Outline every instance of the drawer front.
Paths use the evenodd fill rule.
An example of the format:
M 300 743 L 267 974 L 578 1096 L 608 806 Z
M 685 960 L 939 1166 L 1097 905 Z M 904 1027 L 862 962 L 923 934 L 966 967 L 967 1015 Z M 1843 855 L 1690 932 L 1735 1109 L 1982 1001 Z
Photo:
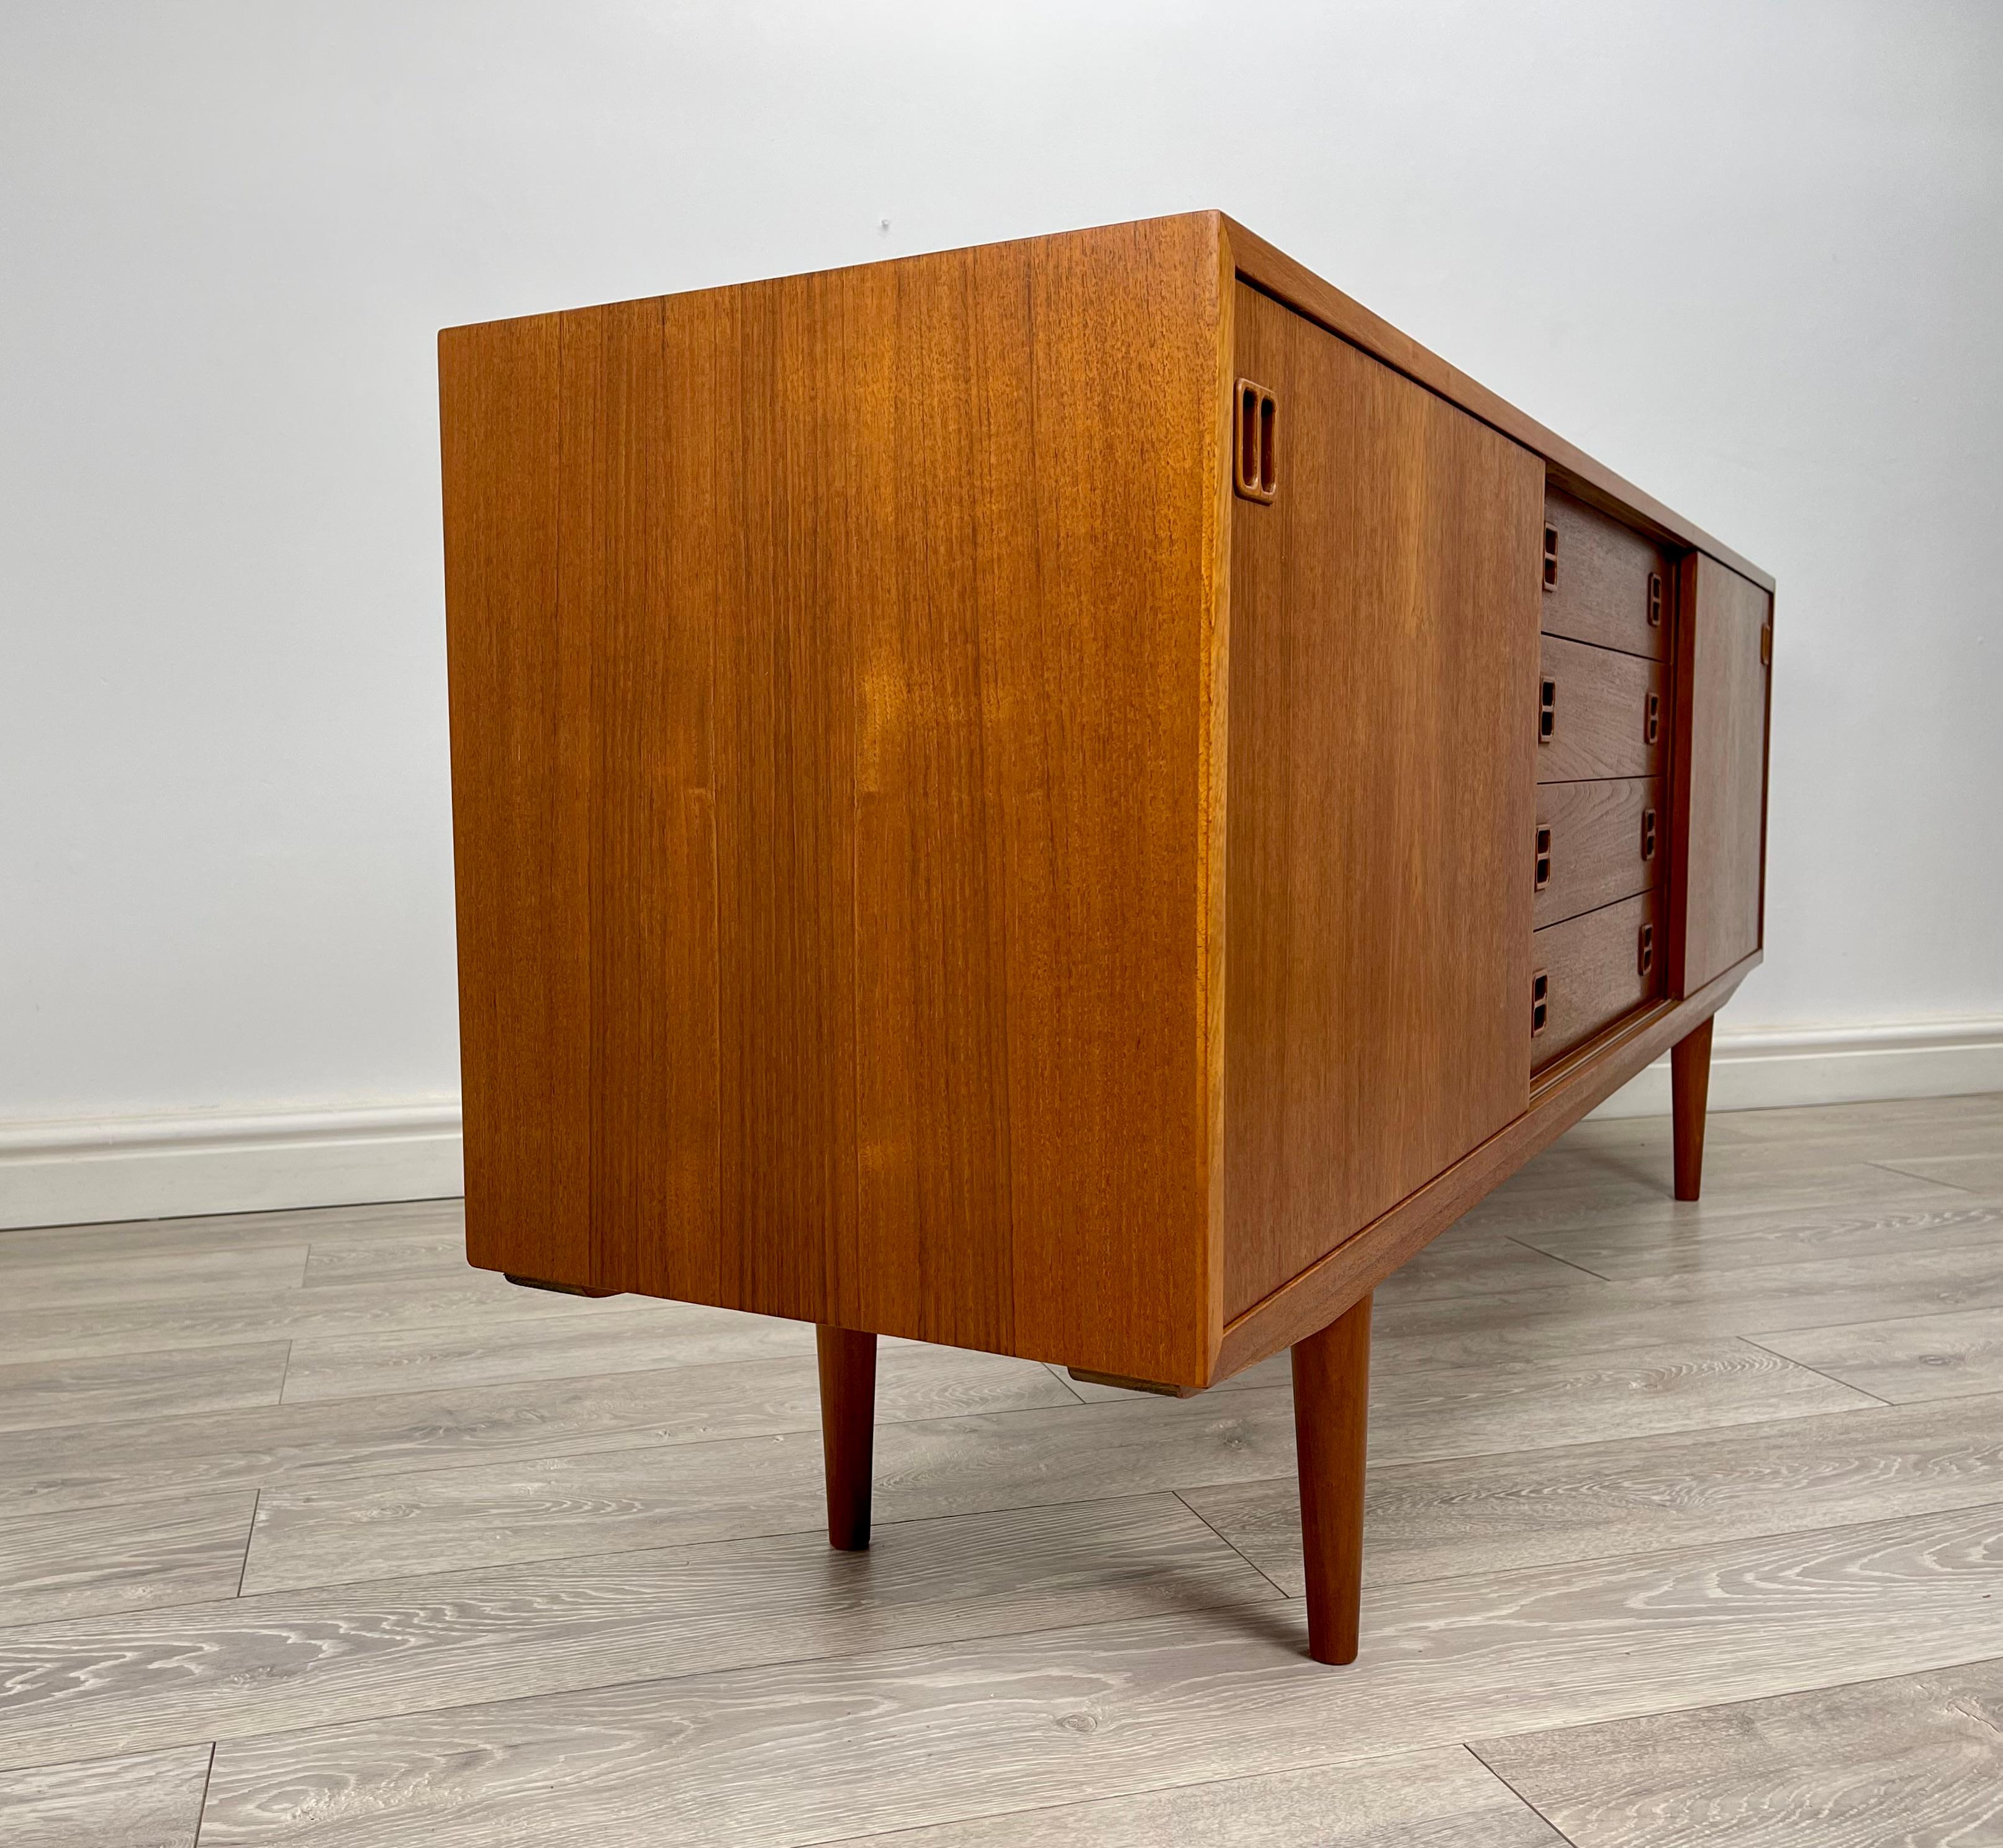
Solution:
M 1665 765 L 1670 722 L 1668 672 L 1665 663 L 1547 635 L 1541 639 L 1536 761 L 1538 782 L 1659 775 Z
M 1537 927 L 1551 925 L 1660 885 L 1668 857 L 1667 815 L 1662 777 L 1552 783 L 1539 788 L 1533 864 L 1533 923 Z
M 1533 932 L 1532 1062 L 1533 1070 L 1548 1064 L 1662 992 L 1666 957 L 1658 897 L 1652 891 Z
M 1546 499 L 1542 628 L 1544 632 L 1654 659 L 1669 659 L 1673 597 L 1672 562 L 1651 540 L 1611 518 L 1561 494 L 1550 491 Z

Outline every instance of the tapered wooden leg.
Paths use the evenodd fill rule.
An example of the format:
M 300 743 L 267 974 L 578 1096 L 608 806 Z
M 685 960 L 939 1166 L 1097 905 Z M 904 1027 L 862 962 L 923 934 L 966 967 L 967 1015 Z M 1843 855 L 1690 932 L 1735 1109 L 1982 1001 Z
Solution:
M 1708 1083 L 1714 1020 L 1708 1018 L 1672 1048 L 1673 1125 L 1674 1157 L 1674 1197 L 1680 1201 L 1697 1201 L 1701 1194 Z
M 823 1325 L 816 1329 L 830 1545 L 839 1550 L 866 1550 L 869 1543 L 871 1484 L 876 1335 Z
M 1292 1348 L 1292 1361 L 1310 1654 L 1316 1661 L 1335 1665 L 1351 1663 L 1358 1655 L 1367 1429 L 1371 1297 L 1367 1294 L 1335 1322 Z

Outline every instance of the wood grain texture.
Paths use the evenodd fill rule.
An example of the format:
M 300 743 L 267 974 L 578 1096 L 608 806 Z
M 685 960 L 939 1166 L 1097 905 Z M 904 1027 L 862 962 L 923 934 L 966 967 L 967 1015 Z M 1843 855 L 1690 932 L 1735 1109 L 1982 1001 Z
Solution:
M 609 1376 L 616 1373 L 806 1355 L 813 1346 L 813 1331 L 803 1324 L 684 1304 L 637 1299 L 606 1304 L 596 1313 L 543 1317 L 524 1321 L 490 1321 L 423 1331 L 295 1340 L 283 1393 L 287 1403 L 432 1391 L 454 1385 Z
M 1390 1589 L 1373 1602 L 1356 1668 L 1333 1675 L 1304 1660 L 1300 1618 L 1274 1603 L 1265 1632 L 1173 1616 L 956 1646 L 635 1684 L 530 1702 L 482 1705 L 218 1745 L 204 1822 L 204 1844 L 266 1840 L 369 1848 L 421 1832 L 440 1844 L 582 1833 L 617 1840 L 648 1829 L 690 1845 L 865 1834 L 1158 1787 L 1452 1742 L 1507 1685 L 1520 1728 L 1583 1724 L 1698 1700 L 1737 1699 L 1965 1662 L 2002 1644 L 2003 1513 L 1988 1508 L 1713 1548 Z
M 1556 688 L 1553 734 L 1536 747 L 1536 779 L 1540 783 L 1597 779 L 1658 776 L 1667 766 L 1673 719 L 1669 673 L 1666 663 L 1547 635 L 1540 642 L 1539 676 Z M 1652 695 L 1657 700 L 1657 737 L 1651 744 L 1646 731 L 1647 701 Z M 1526 714 L 1536 709 L 1538 695 L 1520 709 Z
M 533 1276 L 562 1274 L 572 1202 L 589 1197 L 589 1046 L 572 1024 L 590 1020 L 586 757 L 590 675 L 579 635 L 558 620 L 563 369 L 559 317 L 546 314 L 439 336 L 445 576 L 468 1255 L 474 1263 Z
M 1714 1021 L 1708 1019 L 1672 1049 L 1674 1196 L 1679 1202 L 1694 1202 L 1701 1197 Z
M 1181 1612 L 1253 1613 L 1281 1595 L 1177 1499 L 1160 1496 L 883 1525 L 868 1557 L 834 1559 L 817 1532 L 452 1571 L 320 1590 L 268 1591 L 153 1617 L 43 1625 L 1 1634 L 0 1763 L 106 1748 L 129 1750 L 552 1694 L 627 1682 L 927 1645 L 995 1634 Z
M 813 1433 L 819 1426 L 817 1381 L 812 1355 L 587 1378 L 540 1380 L 64 1428 L 60 1451 L 42 1430 L 0 1433 L 0 1514 L 98 1507 L 193 1491 L 313 1482 L 498 1458 L 533 1458 L 558 1448 L 568 1454 L 755 1434 Z M 900 1342 L 886 1350 L 879 1378 L 879 1418 L 945 1417 L 989 1409 L 1075 1403 L 1075 1396 L 1039 1363 Z
M 491 1266 L 1201 1383 L 1208 1369 L 1211 1250 L 1204 754 L 1218 554 L 1219 243 L 1215 216 L 1202 215 L 452 332 L 442 338 L 461 907 L 470 1138 L 512 1143 L 469 1179 L 469 1251 Z M 510 1064 L 484 1024 L 527 1010 L 531 1047 Z
M 0 1822 L 5 1822 L 9 1848 L 194 1848 L 211 1760 L 211 1748 L 206 1744 L 152 1753 L 0 1771 Z
M 1669 929 L 1671 992 L 1683 995 L 1760 947 L 1763 941 L 1767 733 L 1771 671 L 1761 660 L 1761 631 L 1771 624 L 1772 593 L 1716 562 L 1698 559 L 1685 574 L 1677 669 L 1676 809 L 1681 819 L 1672 835 L 1672 887 L 1683 913 Z
M 1544 1355 L 1589 1316 L 1595 1344 L 1608 1350 L 1679 1339 L 1699 1342 L 1745 1335 L 1765 1341 L 1773 1330 L 1817 1328 L 1894 1316 L 1992 1311 L 2003 1306 L 2003 1255 L 1977 1248 L 1928 1252 L 1886 1252 L 1873 1259 L 1830 1258 L 1707 1273 L 1701 1270 L 1612 1286 L 1592 1284 L 1501 1294 L 1481 1303 L 1440 1299 L 1381 1307 L 1375 1320 L 1376 1340 L 1389 1366 L 1393 1351 L 1408 1342 L 1438 1366 L 1468 1366 L 1509 1354 Z
M 1318 1661 L 1341 1666 L 1355 1661 L 1357 1653 L 1363 1555 L 1365 1486 L 1369 1402 L 1370 1298 L 1365 1296 L 1328 1328 L 1295 1345 L 1292 1351 L 1292 1394 L 1295 1418 L 1298 1486 L 1310 1657 Z
M 457 1199 L 288 1209 L 264 1212 L 0 1230 L 0 1262 L 32 1264 L 51 1259 L 64 1262 L 121 1255 L 163 1258 L 169 1254 L 255 1251 L 307 1244 L 320 1237 L 395 1238 L 448 1229 L 463 1230 L 463 1202 Z
M 339 1342 L 374 1335 L 421 1335 L 427 1330 L 443 1342 L 461 1333 L 478 1339 L 478 1330 L 523 1332 L 532 1326 L 596 1314 L 624 1314 L 624 1307 L 516 1288 L 496 1274 L 462 1266 L 446 1280 L 419 1286 L 407 1279 L 219 1297 L 98 1306 L 65 1305 L 0 1312 L 0 1349 L 23 1360 L 218 1348 L 292 1337 Z
M 1540 625 L 1543 632 L 1655 660 L 1669 658 L 1676 613 L 1674 565 L 1664 550 L 1642 532 L 1561 492 L 1554 492 L 1546 496 L 1543 517 L 1558 537 L 1557 582 L 1543 593 Z M 1659 582 L 1658 621 L 1649 623 L 1651 576 Z
M 1232 548 L 1231 728 L 1225 1128 L 1225 1314 L 1242 1314 L 1522 1112 L 1528 1094 L 1522 1029 L 1530 898 L 1522 868 L 1531 824 L 1529 739 L 1543 471 L 1532 456 L 1276 303 L 1239 285 L 1236 370 L 1278 393 L 1284 484 L 1272 505 L 1236 502 Z
M 1991 1660 L 1927 1673 L 1583 1727 L 1480 1741 L 1477 1754 L 1556 1823 L 1575 1848 L 1655 1848 L 1663 1842 L 1700 1842 L 1715 1848 L 1792 1848 L 1801 1843 L 1975 1845 L 2003 1842 L 2003 1660 Z
M 287 1344 L 278 1342 L 163 1353 L 146 1353 L 0 1365 L 0 1432 L 21 1433 L 92 1421 L 142 1419 L 227 1408 L 276 1404 L 283 1380 Z
M 1530 1108 L 1448 1170 L 1308 1269 L 1227 1324 L 1211 1377 L 1222 1380 L 1288 1346 L 1330 1321 L 1452 1223 L 1528 1160 L 1728 999 L 1750 964 L 1736 968 L 1679 1006 L 1664 1005 L 1636 1018 L 1593 1049 L 1590 1062 L 1574 1073 L 1563 1059 L 1553 1069 L 1560 1078 L 1533 1091 Z
M 1886 1401 L 1904 1402 L 2003 1391 L 2003 1315 L 1993 1306 L 1980 1309 L 1850 1321 L 1829 1327 L 1795 1326 L 1763 1332 L 1757 1339 L 1770 1350 L 1796 1358 Z
M 1538 1447 L 1439 1459 L 1379 1456 L 1372 1470 L 1366 1496 L 1365 1582 L 1370 1587 L 1420 1582 L 1479 1572 L 1626 1556 L 1989 1504 L 2003 1497 L 2003 1398 L 1902 1407 L 1861 1406 L 1774 1420 L 1635 1432 L 1613 1440 L 1561 1444 L 1555 1403 L 1524 1404 L 1519 1431 Z M 1295 1484 L 1283 1477 L 1183 1489 L 1182 1498 L 1285 1591 L 1298 1596 L 1305 1582 Z M 1674 1391 L 1653 1382 L 1644 1388 L 1673 1399 Z M 1498 1416 L 1491 1428 L 1505 1437 L 1509 1426 Z
M 828 1541 L 837 1550 L 862 1551 L 869 1545 L 872 1447 L 877 1342 L 876 1335 L 822 1325 L 816 1332 Z
M 1992 1148 L 1986 1151 L 1924 1156 L 1916 1151 L 1903 1152 L 1883 1161 L 1882 1165 L 1922 1180 L 1956 1187 L 2003 1200 L 2003 1149 Z
M 1560 1837 L 1468 1752 L 1456 1746 L 1356 1763 L 1325 1766 L 1138 1792 L 1121 1797 L 925 1826 L 899 1834 L 895 1848 L 1162 1848 L 1165 1844 L 1202 1843 L 1208 1848 L 1564 1848 Z M 874 1838 L 852 1837 L 831 1848 L 858 1848 Z
M 825 1517 L 821 1451 L 812 1430 L 692 1443 L 682 1443 L 519 1450 L 485 1461 L 266 1488 L 244 1584 L 253 1591 L 775 1532 L 820 1530 Z M 879 1423 L 874 1435 L 873 1508 L 879 1521 L 898 1521 L 1271 1477 L 1295 1468 L 1292 1402 L 1283 1373 L 1267 1385 L 1183 1400 L 1127 1395 L 1084 1406 L 1075 1402 Z M 1467 1367 L 1428 1367 L 1419 1343 L 1380 1370 L 1372 1406 L 1375 1457 L 1460 1456 L 1818 1414 L 1874 1401 L 1744 1342 L 1677 1342 L 1666 1318 L 1656 1344 L 1579 1356 L 1575 1332 L 1555 1353 L 1488 1354 Z
M 1698 1223 L 1672 1227 L 1648 1220 L 1631 1228 L 1601 1210 L 1597 1224 L 1576 1229 L 1522 1227 L 1510 1237 L 1596 1275 L 1617 1280 L 1662 1277 L 1688 1272 L 1719 1272 L 1793 1262 L 1971 1248 L 2003 1250 L 2003 1208 L 1977 1202 L 1863 1207 L 1838 1196 L 1825 1206 L 1749 1209 L 1735 1202 L 1704 1216 Z M 1713 1136 L 1712 1160 L 1719 1154 Z
M 1554 1063 L 1661 993 L 1664 984 L 1666 908 L 1652 891 L 1540 929 L 1533 934 L 1531 964 L 1547 976 L 1547 1020 L 1544 1032 L 1531 1041 L 1533 1060 L 1539 1069 Z M 1645 970 L 1641 946 L 1644 930 L 1652 933 L 1654 947 Z
M 71 1615 L 138 1610 L 230 1597 L 238 1588 L 249 1540 L 254 1500 L 251 1493 L 234 1493 L 0 1521 L 0 1627 Z
M 1533 925 L 1540 929 L 1645 891 L 1666 880 L 1669 856 L 1669 817 L 1666 801 L 1666 779 L 1652 777 L 1540 784 L 1536 791 L 1536 826 L 1550 829 L 1550 877 L 1544 889 L 1533 892 Z M 1645 816 L 1655 817 L 1655 853 L 1645 855 Z
M 8 1264 L 9 1306 L 16 1308 L 107 1307 L 179 1300 L 213 1301 L 240 1296 L 266 1294 L 298 1286 L 302 1279 L 309 1252 L 302 1241 L 255 1249 L 207 1251 L 143 1250 L 128 1253 L 115 1265 L 83 1254 L 59 1251 L 33 1255 L 23 1250 Z

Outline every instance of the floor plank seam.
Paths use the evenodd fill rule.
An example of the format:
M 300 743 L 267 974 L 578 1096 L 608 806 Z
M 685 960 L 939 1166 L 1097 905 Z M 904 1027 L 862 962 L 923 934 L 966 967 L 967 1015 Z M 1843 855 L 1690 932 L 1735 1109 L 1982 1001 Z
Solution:
M 1462 1741 L 1463 1747 L 1480 1765 L 1533 1815 L 1539 1818 L 1568 1848 L 1578 1848 L 1573 1838 L 1561 1830 L 1553 1818 L 1543 1811 L 1494 1765 L 1487 1759 L 1472 1741 Z
M 1041 1363 L 1053 1377 L 1068 1393 L 1074 1402 L 1079 1405 L 1091 1403 L 1083 1395 L 1078 1392 L 1074 1384 L 1068 1377 L 1066 1372 L 1055 1363 Z
M 1579 1263 L 1575 1260 L 1541 1249 L 1514 1234 L 1504 1233 L 1501 1236 L 1522 1249 L 1564 1265 L 1585 1276 L 1602 1283 L 1613 1283 L 1614 1279 Z
M 1292 1598 L 1295 1596 L 1278 1581 L 1194 1505 L 1180 1490 L 1171 1491 L 1174 1499 L 1228 1549 L 1283 1598 Z M 1285 1479 L 1263 1479 L 1270 1482 L 1282 1481 Z
M 1795 1358 L 1766 1346 L 1755 1336 L 1743 1334 L 1735 1338 L 1745 1345 L 1786 1361 L 1791 1365 L 1800 1367 L 1847 1390 L 1858 1393 L 1887 1409 L 1893 1409 L 1907 1402 L 1886 1400 L 1868 1390 Z M 1847 1325 L 1829 1325 L 1833 1327 Z
M 243 1559 L 239 1566 L 239 1575 L 235 1597 L 242 1598 L 251 1552 L 254 1543 L 259 1508 L 261 1503 L 261 1487 L 253 1490 L 253 1506 L 246 1534 Z
M 1585 1448 L 1612 1442 L 1642 1443 L 1739 1430 L 1750 1431 L 1776 1423 L 1791 1424 L 1819 1418 L 1849 1416 L 1875 1409 L 1902 1409 L 1905 1402 L 1884 1402 L 1859 1389 L 1848 1388 L 1874 1403 L 1801 1415 L 1799 1419 L 1739 1420 L 1676 1426 L 1633 1437 L 1584 1437 L 1557 1444 L 1536 1445 L 1505 1444 L 1496 1448 L 1376 1459 L 1373 1468 L 1400 1468 L 1456 1462 L 1479 1461 L 1515 1454 L 1534 1455 Z M 414 1474 L 453 1474 L 465 1470 L 531 1461 L 548 1455 L 562 1440 L 554 1438 L 545 1443 L 509 1445 L 495 1452 L 458 1461 L 397 1458 L 381 1467 L 337 1464 L 308 1472 L 306 1480 L 295 1480 L 284 1475 L 233 1485 L 225 1482 L 204 1486 L 218 1491 L 231 1486 L 310 1492 L 323 1486 L 373 1483 Z M 579 1458 L 616 1459 L 647 1448 L 695 1452 L 710 1445 L 743 1443 L 755 1439 L 817 1437 L 817 1426 L 803 1426 L 736 1436 L 663 1442 L 641 1426 L 606 1432 L 607 1437 L 636 1436 L 641 1440 L 577 1452 Z M 106 1507 L 147 1506 L 186 1491 L 184 1484 L 166 1482 L 153 1487 L 135 1487 L 122 1500 L 69 1503 L 54 1509 L 15 1504 L 0 1506 L 0 1519 L 31 1519 L 44 1514 L 72 1513 Z M 935 1414 L 928 1418 L 878 1422 L 879 1425 L 946 1423 L 972 1416 L 1012 1418 L 1036 1413 L 1064 1412 L 1071 1408 L 1051 1406 L 982 1413 Z M 1121 1499 L 1135 1493 L 1170 1493 L 1187 1489 L 1234 1487 L 1249 1479 L 1233 1477 L 1148 1490 L 1124 1489 L 1109 1496 L 1068 1496 L 1067 1502 L 1079 1503 Z M 1290 1393 L 1290 1387 L 1280 1385 L 1238 1389 L 1247 1396 Z M 1957 1398 L 2003 1398 L 2003 1394 L 1984 1392 L 1949 1395 Z M 1147 1416 L 1148 1405 L 1127 1409 L 1134 1416 Z M 1744 1336 L 1727 1338 L 1757 1346 Z M 962 1512 L 988 1512 L 992 1510 L 969 1509 Z M 775 1530 L 778 1534 L 803 1530 L 788 1529 Z M 1064 1504 L 1022 1503 L 1025 1507 Z
M 1901 1178 L 1919 1181 L 1933 1185 L 1947 1188 L 1969 1196 L 1972 1199 L 1980 1196 L 1982 1189 L 1961 1187 L 1956 1182 L 1943 1180 L 1936 1176 L 1920 1174 L 1900 1167 L 1889 1160 L 1873 1160 L 1868 1164 L 1885 1172 L 1899 1175 Z
M 208 1743 L 208 1752 L 203 1776 L 201 1791 L 195 1809 L 194 1832 L 190 1839 L 189 1848 L 199 1848 L 201 1833 L 206 1815 L 208 1799 L 218 1742 L 212 1741 Z

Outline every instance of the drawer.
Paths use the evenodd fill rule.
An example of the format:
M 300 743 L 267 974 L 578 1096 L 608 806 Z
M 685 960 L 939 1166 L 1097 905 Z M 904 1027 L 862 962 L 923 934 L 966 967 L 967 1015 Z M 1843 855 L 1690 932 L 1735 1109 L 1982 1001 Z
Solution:
M 1533 1069 L 1547 1064 L 1662 992 L 1666 955 L 1658 895 L 1651 891 L 1533 932 L 1532 1060 Z
M 1664 779 L 1658 777 L 1560 782 L 1540 786 L 1537 794 L 1533 881 L 1533 922 L 1537 928 L 1552 924 L 1658 886 L 1667 860 L 1667 813 L 1663 803 Z
M 1542 629 L 1547 632 L 1654 659 L 1668 659 L 1673 600 L 1673 562 L 1654 542 L 1635 530 L 1562 494 L 1550 491 L 1546 497 Z
M 1547 635 L 1541 639 L 1536 774 L 1539 782 L 1659 775 L 1665 767 L 1671 716 L 1667 668 L 1665 663 Z

